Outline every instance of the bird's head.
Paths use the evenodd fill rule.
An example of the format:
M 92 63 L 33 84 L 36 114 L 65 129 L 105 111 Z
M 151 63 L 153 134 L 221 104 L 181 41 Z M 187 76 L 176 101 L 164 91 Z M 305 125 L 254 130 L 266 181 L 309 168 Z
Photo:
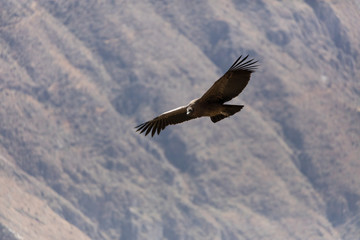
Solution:
M 198 104 L 198 99 L 195 99 L 191 101 L 187 106 L 186 110 L 186 114 L 189 116 L 193 115 L 195 110 L 196 110 L 197 102 Z
M 187 107 L 187 112 L 186 113 L 187 115 L 191 115 L 192 114 L 194 110 L 192 106 L 188 106 L 190 107 Z

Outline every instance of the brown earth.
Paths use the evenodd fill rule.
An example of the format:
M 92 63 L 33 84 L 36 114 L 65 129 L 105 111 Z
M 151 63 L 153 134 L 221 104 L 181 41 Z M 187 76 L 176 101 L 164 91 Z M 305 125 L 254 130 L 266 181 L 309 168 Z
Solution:
M 360 3 L 354 0 L 344 1 L 178 1 L 174 3 L 163 1 L 98 1 L 2 0 L 0 7 L 0 240 L 27 239 L 175 239 L 332 239 L 360 240 L 360 27 Z M 260 60 L 260 67 L 243 93 L 232 102 L 246 105 L 241 112 L 216 124 L 207 119 L 200 119 L 167 128 L 161 135 L 151 138 L 140 135 L 133 130 L 136 125 L 172 108 L 182 105 L 199 96 L 227 69 L 241 53 Z

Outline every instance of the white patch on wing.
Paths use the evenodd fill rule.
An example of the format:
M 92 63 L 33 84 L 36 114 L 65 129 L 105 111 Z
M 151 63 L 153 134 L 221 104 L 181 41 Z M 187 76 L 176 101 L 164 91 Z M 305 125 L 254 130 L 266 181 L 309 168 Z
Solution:
M 181 106 L 181 107 L 176 108 L 163 113 L 161 115 L 167 114 L 174 111 L 179 110 L 182 108 L 186 107 L 185 106 Z

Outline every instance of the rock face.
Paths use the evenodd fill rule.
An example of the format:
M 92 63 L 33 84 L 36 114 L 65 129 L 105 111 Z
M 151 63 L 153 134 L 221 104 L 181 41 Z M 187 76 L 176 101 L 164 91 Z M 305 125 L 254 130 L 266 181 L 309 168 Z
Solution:
M 192 239 L 360 239 L 360 27 L 360 5 L 359 1 L 178 1 L 174 3 L 153 0 L 135 1 L 1 0 L 0 8 L 0 239 L 169 239 L 173 240 Z M 160 136 L 152 138 L 137 134 L 133 129 L 136 125 L 172 108 L 185 104 L 206 91 L 227 69 L 239 55 L 248 53 L 260 61 L 260 67 L 243 93 L 232 102 L 246 105 L 237 115 L 214 124 L 206 118 L 168 127 Z

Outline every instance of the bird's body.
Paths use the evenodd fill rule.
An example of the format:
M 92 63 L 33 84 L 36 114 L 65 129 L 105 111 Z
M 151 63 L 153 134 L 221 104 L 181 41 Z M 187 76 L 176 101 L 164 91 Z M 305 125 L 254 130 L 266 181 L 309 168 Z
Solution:
M 190 115 L 196 118 L 204 116 L 208 116 L 209 117 L 217 115 L 222 109 L 223 107 L 223 105 L 219 103 L 208 103 L 204 102 L 199 99 L 193 99 L 188 105 L 188 107 L 191 107 L 195 110 Z
M 192 107 L 190 108 L 194 109 L 192 113 L 189 113 L 189 115 L 195 118 L 202 117 L 214 117 L 218 115 L 223 115 L 227 117 L 231 115 L 233 115 L 229 113 L 229 108 L 232 108 L 229 106 L 234 106 L 241 107 L 239 110 L 244 106 L 240 105 L 226 105 L 216 102 L 212 103 L 204 102 L 199 98 L 191 101 L 187 106 L 187 108 Z
M 258 67 L 255 65 L 256 61 L 252 60 L 245 61 L 248 56 L 242 59 L 240 56 L 224 75 L 214 83 L 212 87 L 200 98 L 192 100 L 188 105 L 177 108 L 164 113 L 155 118 L 136 127 L 140 133 L 145 132 L 145 136 L 151 132 L 152 136 L 157 132 L 158 134 L 167 126 L 171 124 L 176 124 L 193 119 L 201 117 L 210 117 L 211 121 L 215 123 L 240 111 L 243 107 L 243 105 L 228 105 L 224 103 L 239 95 L 241 91 L 245 88 L 250 78 L 250 74 Z

